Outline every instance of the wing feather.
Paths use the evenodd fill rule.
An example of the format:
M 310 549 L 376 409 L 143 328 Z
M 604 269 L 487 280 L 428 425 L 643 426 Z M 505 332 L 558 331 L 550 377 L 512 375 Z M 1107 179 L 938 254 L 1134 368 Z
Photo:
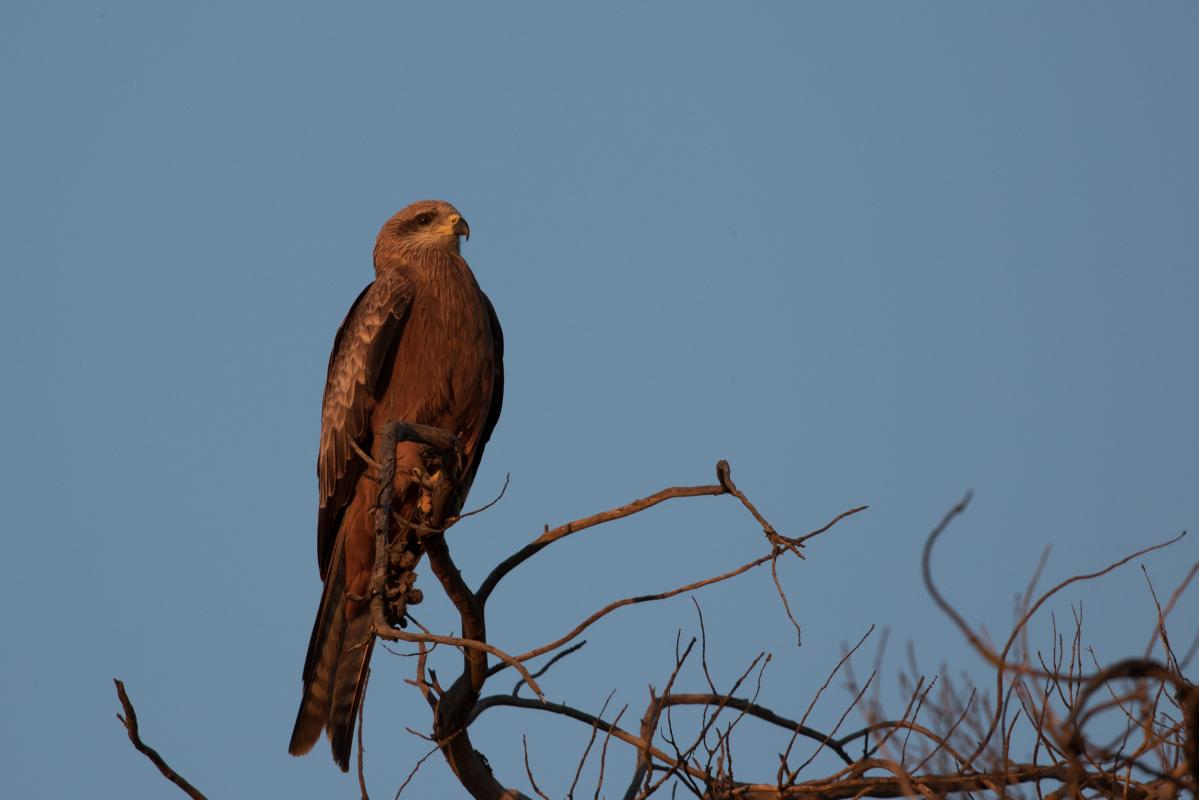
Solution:
M 461 481 L 459 496 L 464 501 L 471 487 L 478 468 L 481 463 L 483 452 L 497 423 L 501 413 L 504 389 L 504 367 L 503 363 L 504 347 L 503 333 L 497 315 L 489 298 L 480 290 L 488 316 L 492 337 L 494 372 L 492 391 L 489 405 L 478 440 Z
M 321 436 L 317 462 L 320 505 L 318 516 L 318 563 L 322 580 L 326 577 L 338 525 L 365 465 L 350 445 L 351 440 L 370 453 L 372 433 L 369 425 L 375 402 L 386 379 L 412 301 L 412 287 L 398 271 L 389 271 L 381 275 L 360 294 L 337 332 L 330 358 L 323 403 Z

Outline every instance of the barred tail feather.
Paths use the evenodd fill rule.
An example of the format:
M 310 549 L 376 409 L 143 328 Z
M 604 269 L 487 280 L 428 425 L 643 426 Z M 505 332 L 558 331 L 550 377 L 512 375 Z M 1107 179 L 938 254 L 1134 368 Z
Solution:
M 348 771 L 353 742 L 354 722 L 361 704 L 373 642 L 369 609 L 365 608 L 351 618 L 346 617 L 344 558 L 340 543 L 335 549 L 311 636 L 303 674 L 303 695 L 289 746 L 291 755 L 303 755 L 311 750 L 326 728 L 335 761 L 343 771 Z
M 374 641 L 369 610 L 363 609 L 360 614 L 346 621 L 344 628 L 343 642 L 332 684 L 332 690 L 328 712 L 327 732 L 334 760 L 343 771 L 348 771 L 353 745 L 355 723 L 362 701 L 367 681 L 367 674 Z

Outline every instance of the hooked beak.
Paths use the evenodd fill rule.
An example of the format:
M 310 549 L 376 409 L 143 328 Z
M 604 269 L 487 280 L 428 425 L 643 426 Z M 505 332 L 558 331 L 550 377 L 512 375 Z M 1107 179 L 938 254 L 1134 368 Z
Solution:
M 453 215 L 451 218 L 452 231 L 454 235 L 463 236 L 469 241 L 470 236 L 470 229 L 466 220 L 458 215 Z

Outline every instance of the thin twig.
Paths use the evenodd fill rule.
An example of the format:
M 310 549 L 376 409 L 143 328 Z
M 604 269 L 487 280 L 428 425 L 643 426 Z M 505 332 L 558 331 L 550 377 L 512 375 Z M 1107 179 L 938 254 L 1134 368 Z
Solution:
M 823 693 L 844 664 L 849 660 L 873 632 L 875 626 L 871 625 L 867 631 L 855 646 L 845 653 L 828 675 L 820 688 L 816 692 L 793 734 L 784 753 L 780 755 L 780 766 L 778 776 L 778 784 L 782 787 L 784 774 L 790 773 L 787 783 L 793 782 L 798 770 L 791 772 L 787 769 L 787 764 L 792 748 L 800 735 L 800 729 L 806 725 L 807 718 L 815 707 Z M 819 747 L 815 753 L 820 752 Z
M 1166 614 L 1164 613 L 1146 566 L 1141 564 L 1141 568 L 1153 600 L 1157 615 L 1156 634 L 1160 637 L 1166 656 L 1167 666 L 1179 672 L 1177 658 L 1171 645 L 1165 623 Z
M 700 629 L 701 659 L 701 666 L 705 679 L 710 690 L 713 695 L 717 694 L 716 688 L 708 667 L 706 655 L 707 651 L 706 644 L 706 628 L 702 610 L 696 598 L 692 597 L 691 599 L 697 614 Z
M 735 577 L 772 559 L 773 553 L 754 560 L 726 573 L 679 587 L 675 589 L 656 594 L 635 596 L 615 601 L 596 611 L 563 636 L 547 644 L 515 657 L 516 661 L 523 662 L 554 650 L 574 638 L 596 621 L 622 607 L 641 603 L 666 599 Z M 503 665 L 496 664 L 488 674 L 494 674 L 502 669 Z
M 351 435 L 347 440 L 351 447 L 359 457 L 378 472 L 382 472 L 382 465 L 363 450 L 356 440 Z
M 532 673 L 532 677 L 536 678 L 540 677 L 544 674 L 560 660 L 579 650 L 587 644 L 587 640 L 583 640 L 556 654 L 543 666 L 537 671 Z M 526 684 L 522 677 L 514 686 L 512 690 L 513 696 L 518 695 L 521 687 Z
M 524 764 L 526 769 L 526 773 L 530 781 L 532 787 L 536 794 L 543 800 L 550 800 L 550 798 L 541 791 L 537 784 L 532 772 L 529 760 L 529 756 L 527 742 L 527 736 L 522 735 L 522 742 L 524 753 Z
M 507 473 L 502 487 L 499 493 L 494 499 L 480 507 L 471 511 L 460 514 L 446 525 L 453 524 L 461 520 L 481 513 L 496 505 L 504 496 L 508 487 L 510 479 L 510 473 Z
M 825 525 L 802 536 L 797 539 L 797 543 L 802 544 L 815 537 L 828 531 L 843 519 L 869 509 L 868 505 L 857 506 L 840 513 Z
M 568 800 L 572 799 L 583 769 L 596 738 L 598 730 L 598 726 L 593 724 L 591 730 L 588 742 L 582 755 L 579 760 L 574 777 L 568 790 L 567 795 Z M 597 717 L 602 719 L 603 714 L 606 710 L 616 690 L 614 688 L 605 700 Z
M 1168 617 L 1179 599 L 1199 572 L 1199 562 L 1193 564 L 1185 577 L 1175 589 L 1167 603 L 1161 614 L 1163 620 Z M 1147 646 L 1144 657 L 1147 658 L 1151 655 L 1153 646 L 1156 640 L 1159 630 L 1155 628 L 1153 636 Z
M 651 763 L 651 747 L 663 707 L 652 686 L 649 689 L 650 701 L 641 722 L 641 738 L 643 745 L 639 750 L 633 775 L 624 796 L 625 800 L 639 800 L 642 796 L 638 788 L 648 783 Z M 681 656 L 676 655 L 676 663 L 665 685 L 664 696 L 669 694 L 685 662 L 696 643 L 693 637 Z M 666 763 L 671 764 L 672 768 L 680 766 L 681 759 L 668 759 Z
M 156 750 L 143 742 L 140 736 L 136 712 L 121 680 L 114 678 L 114 682 L 124 713 L 115 715 L 125 728 L 130 740 L 137 751 L 145 755 L 164 776 L 194 800 L 206 800 L 205 796 L 172 768 L 165 761 Z
M 369 795 L 366 786 L 364 771 L 364 759 L 365 749 L 363 732 L 365 711 L 365 700 L 371 672 L 368 666 L 363 677 L 362 698 L 359 707 L 357 736 L 358 740 L 357 765 L 357 774 L 362 800 L 369 800 Z
M 440 747 L 435 747 L 421 757 L 397 790 L 394 796 L 394 800 L 399 800 L 402 792 L 413 779 L 425 761 L 430 757 L 439 751 Z
M 778 557 L 785 551 L 781 548 L 776 548 L 774 555 L 771 559 L 771 575 L 776 591 L 782 602 L 787 617 L 796 632 L 797 637 L 796 646 L 802 646 L 802 629 L 793 614 L 789 603 L 780 581 L 777 570 L 777 563 Z
M 603 784 L 606 765 L 606 756 L 609 743 L 612 737 L 612 730 L 618 726 L 620 719 L 628 707 L 626 703 L 617 714 L 613 721 L 612 726 L 605 733 L 605 738 L 601 749 L 601 753 L 599 770 L 595 792 L 592 800 L 599 800 L 600 794 Z
M 832 730 L 833 735 L 837 732 L 852 709 L 856 707 L 877 675 L 876 673 L 872 673 L 861 690 L 855 697 L 853 701 L 846 707 L 838 721 Z M 827 744 L 822 742 L 807 760 L 789 774 L 788 783 L 793 783 L 800 772 L 813 762 L 822 750 Z
M 374 632 L 378 637 L 415 643 L 419 642 L 438 643 L 466 649 L 474 649 L 496 656 L 504 664 L 517 670 L 531 690 L 540 698 L 544 699 L 543 693 L 533 677 L 520 662 L 528 659 L 517 659 L 489 643 L 473 639 L 425 633 L 414 634 L 387 626 L 375 625 Z

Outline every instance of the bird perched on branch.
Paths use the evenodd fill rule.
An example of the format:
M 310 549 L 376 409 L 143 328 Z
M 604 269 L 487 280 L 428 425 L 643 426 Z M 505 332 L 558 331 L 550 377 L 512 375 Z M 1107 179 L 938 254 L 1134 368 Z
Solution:
M 445 429 L 460 438 L 462 460 L 446 514 L 459 513 L 501 409 L 503 386 L 503 335 L 494 310 L 459 251 L 460 236 L 469 238 L 469 224 L 450 203 L 432 200 L 414 203 L 387 220 L 378 235 L 374 252 L 375 279 L 359 296 L 337 332 L 329 362 L 317 464 L 319 487 L 317 557 L 324 586 L 303 672 L 303 697 L 289 746 L 292 755 L 308 753 L 326 729 L 334 759 L 343 771 L 348 770 L 353 732 L 374 641 L 369 592 L 376 545 L 373 509 L 380 489 L 364 455 L 383 460 L 375 445 L 388 422 L 418 423 Z M 404 441 L 397 446 L 393 525 L 389 533 L 393 564 L 403 568 L 390 600 L 394 621 L 402 623 L 405 604 L 419 602 L 412 571 L 423 551 L 417 536 L 403 526 L 421 512 L 422 446 Z

